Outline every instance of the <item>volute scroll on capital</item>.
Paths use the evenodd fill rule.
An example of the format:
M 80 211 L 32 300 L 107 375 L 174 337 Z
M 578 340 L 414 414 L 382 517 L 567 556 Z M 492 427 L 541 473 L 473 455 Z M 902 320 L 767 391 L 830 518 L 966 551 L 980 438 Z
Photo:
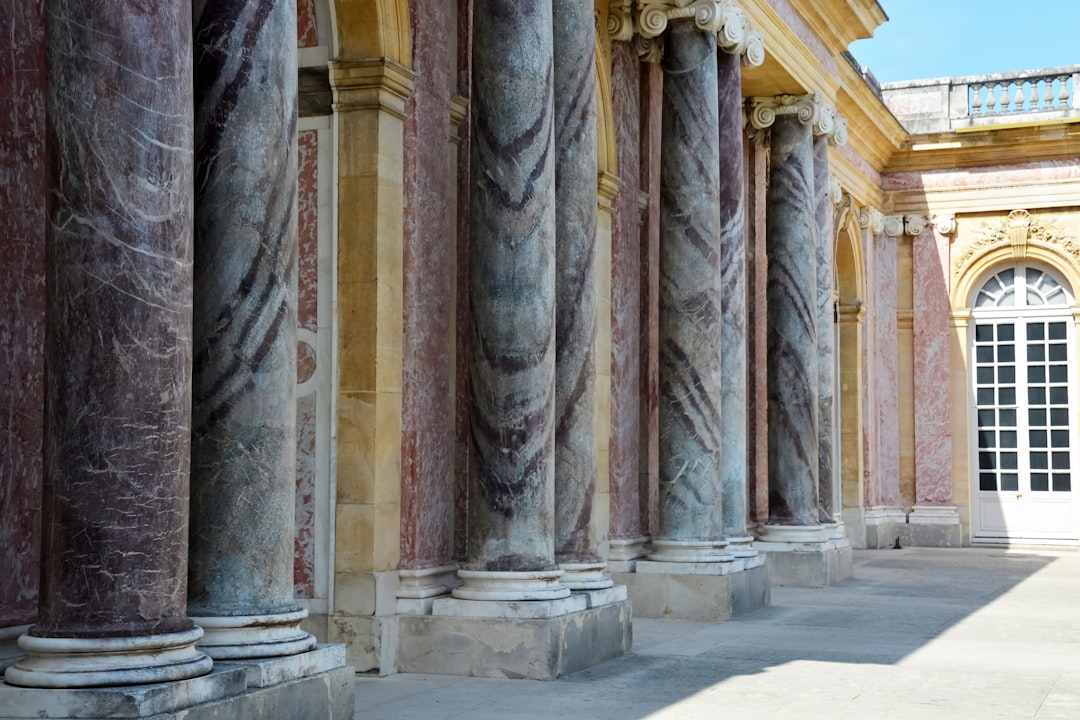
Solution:
M 873 207 L 864 207 L 859 210 L 858 217 L 860 228 L 869 229 L 872 234 L 879 235 L 884 232 L 885 224 L 885 217 L 880 209 Z
M 606 18 L 601 18 L 598 11 L 597 23 L 598 29 L 606 33 L 611 41 L 631 41 L 634 37 L 634 21 L 632 13 L 632 0 L 609 0 Z
M 943 235 L 950 235 L 954 233 L 956 229 L 955 215 L 940 214 L 933 217 L 931 222 L 937 231 Z
M 751 66 L 760 66 L 765 60 L 764 35 L 753 28 L 741 9 L 730 0 L 637 0 L 636 12 L 637 49 L 642 60 L 653 62 L 658 61 L 662 53 L 662 35 L 671 21 L 680 19 L 693 20 L 697 27 L 705 32 L 716 33 L 717 45 L 727 53 L 743 55 L 744 63 Z M 618 7 L 620 12 L 626 3 L 622 0 L 617 0 L 612 7 Z

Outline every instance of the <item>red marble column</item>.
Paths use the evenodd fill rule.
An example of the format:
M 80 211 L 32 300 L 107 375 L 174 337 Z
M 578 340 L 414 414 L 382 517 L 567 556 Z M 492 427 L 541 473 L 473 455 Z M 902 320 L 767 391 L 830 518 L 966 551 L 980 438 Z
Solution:
M 45 43 L 42 1 L 0 0 L 0 12 L 11 35 L 5 61 L 0 63 L 0 103 L 6 110 L 0 113 L 0 168 L 4 168 L 4 181 L 0 183 L 0 223 L 5 231 L 0 247 L 0 342 L 0 552 L 0 629 L 32 623 L 36 615 L 39 574 L 43 412 L 44 406 L 45 259 L 46 183 L 45 150 Z M 8 653 L 3 647 L 9 644 L 0 632 L 0 663 Z
M 612 356 L 610 468 L 610 500 L 609 561 L 629 561 L 644 556 L 639 469 L 642 456 L 647 455 L 647 448 L 643 451 L 640 440 L 643 425 L 641 383 L 642 316 L 641 312 L 642 280 L 640 268 L 642 228 L 639 202 L 640 180 L 637 170 L 641 165 L 640 62 L 632 42 L 612 42 L 612 105 L 616 137 L 617 162 L 620 169 L 620 186 L 613 205 L 612 226 Z
M 27 655 L 5 672 L 10 684 L 47 687 L 135 684 L 189 678 L 208 672 L 212 662 L 193 646 L 202 633 L 186 616 L 192 276 L 192 106 L 190 4 L 169 0 L 117 5 L 104 14 L 96 2 L 47 0 L 48 85 L 47 114 L 48 197 L 46 235 L 46 378 L 42 571 L 38 622 L 19 641 Z
M 404 217 L 403 358 L 401 520 L 400 568 L 407 572 L 440 568 L 450 572 L 453 507 L 452 465 L 454 448 L 451 399 L 453 297 L 451 284 L 455 265 L 455 232 L 451 224 L 450 119 L 452 45 L 442 37 L 452 20 L 450 6 L 442 1 L 422 0 L 411 4 L 410 20 L 413 33 L 414 88 L 406 103 L 404 127 L 405 159 L 404 186 L 405 200 Z M 398 596 L 432 595 L 449 591 L 434 580 L 419 588 L 421 575 Z

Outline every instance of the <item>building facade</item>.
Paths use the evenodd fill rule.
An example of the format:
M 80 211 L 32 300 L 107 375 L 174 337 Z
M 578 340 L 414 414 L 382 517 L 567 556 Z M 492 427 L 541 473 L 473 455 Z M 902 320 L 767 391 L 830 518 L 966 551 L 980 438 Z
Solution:
M 196 7 L 158 0 L 107 22 L 121 34 L 79 32 L 104 22 L 87 4 L 7 2 L 13 63 L 0 69 L 7 110 L 0 118 L 0 211 L 5 229 L 0 280 L 0 578 L 0 658 L 11 690 L 200 678 L 216 663 L 345 650 L 297 677 L 356 670 L 554 677 L 627 652 L 632 614 L 722 620 L 767 604 L 771 584 L 827 585 L 851 576 L 851 548 L 1078 542 L 1080 521 L 1071 473 L 1077 456 L 1076 294 L 1080 285 L 1080 115 L 1073 67 L 996 76 L 879 85 L 846 50 L 888 19 L 876 0 L 538 0 L 306 0 Z M 116 639 L 172 652 L 176 662 L 108 660 Z M 76 664 L 55 640 L 88 642 Z M 100 666 L 114 675 L 71 680 Z

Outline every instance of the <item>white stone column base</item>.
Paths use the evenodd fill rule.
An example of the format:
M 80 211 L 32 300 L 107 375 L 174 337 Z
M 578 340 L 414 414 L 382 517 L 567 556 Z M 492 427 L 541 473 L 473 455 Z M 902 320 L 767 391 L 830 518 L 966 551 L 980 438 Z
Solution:
M 727 537 L 727 549 L 736 559 L 741 558 L 751 558 L 758 555 L 758 551 L 753 547 L 754 537 L 746 534 L 745 536 Z
M 18 638 L 27 632 L 33 626 L 28 624 L 4 628 L 0 628 L 0 675 L 9 666 L 19 658 L 25 654 L 18 646 Z
M 212 670 L 212 660 L 195 645 L 203 636 L 203 630 L 197 626 L 187 631 L 149 636 L 113 638 L 68 638 L 40 637 L 23 634 L 17 644 L 27 654 L 6 669 L 4 678 L 8 684 L 16 686 L 59 689 L 148 684 L 190 679 L 204 675 Z
M 606 574 L 606 564 L 602 561 L 595 562 L 573 563 L 560 563 L 559 567 L 565 572 L 562 578 L 562 583 L 572 591 L 597 590 L 613 587 L 614 581 Z
M 959 525 L 960 521 L 957 506 L 942 506 L 914 505 L 912 512 L 908 517 L 908 522 L 912 524 Z
M 205 630 L 205 634 L 198 647 L 215 660 L 235 660 L 286 656 L 308 651 L 316 646 L 316 638 L 298 627 L 307 614 L 306 608 L 291 612 L 266 615 L 234 616 L 205 616 L 191 619 Z
M 620 561 L 627 562 L 639 559 L 645 557 L 647 553 L 645 548 L 648 538 L 642 536 L 628 539 L 620 538 L 609 539 L 609 563 L 613 561 Z
M 464 600 L 507 601 L 542 600 L 553 600 L 569 597 L 570 589 L 560 581 L 564 574 L 563 570 L 537 571 L 489 571 L 469 570 L 461 568 L 457 571 L 462 584 L 451 591 L 453 598 Z
M 731 562 L 735 558 L 726 548 L 727 544 L 726 540 L 714 541 L 680 540 L 661 538 L 653 538 L 653 550 L 648 555 L 648 560 L 658 562 L 694 563 Z
M 455 563 L 441 566 L 411 570 L 412 569 L 398 569 L 399 586 L 396 594 L 397 598 L 416 599 L 423 599 L 447 594 L 458 584 L 456 574 L 458 568 Z
M 829 534 L 826 526 L 818 525 L 775 525 L 765 524 L 758 527 L 758 542 L 763 543 L 823 543 L 829 541 Z

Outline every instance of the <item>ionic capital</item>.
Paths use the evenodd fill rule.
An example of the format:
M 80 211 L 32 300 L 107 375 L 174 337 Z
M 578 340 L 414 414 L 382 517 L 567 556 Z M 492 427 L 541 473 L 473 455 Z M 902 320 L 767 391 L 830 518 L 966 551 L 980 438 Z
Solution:
M 843 200 L 844 196 L 841 180 L 837 176 L 831 175 L 829 179 L 829 196 L 831 201 L 834 206 L 839 206 Z
M 884 226 L 884 232 L 887 236 L 894 237 L 901 237 L 904 233 L 904 215 L 891 215 L 885 217 Z
M 718 46 L 726 52 L 742 55 L 745 63 L 751 66 L 760 66 L 765 60 L 764 35 L 754 29 L 740 8 L 731 0 L 637 0 L 637 18 L 636 25 L 639 55 L 646 61 L 656 61 L 662 53 L 662 35 L 671 21 L 681 19 L 692 19 L 700 30 L 716 34 Z M 615 4 L 621 7 L 623 0 L 616 0 Z
M 598 18 L 598 28 L 607 34 L 612 41 L 631 41 L 634 36 L 634 23 L 631 9 L 633 0 L 609 0 L 607 18 Z
M 930 219 L 923 215 L 904 215 L 905 222 L 904 229 L 906 234 L 913 237 L 921 234 L 930 223 Z
M 860 227 L 865 229 L 869 229 L 872 234 L 877 235 L 881 234 L 884 230 L 884 215 L 880 210 L 874 207 L 864 207 L 859 210 L 858 219 Z
M 950 235 L 956 230 L 955 215 L 941 214 L 933 217 L 932 222 L 937 231 L 943 235 Z
M 637 27 L 639 34 L 646 38 L 654 38 L 660 36 L 666 29 L 670 21 L 681 19 L 693 19 L 699 29 L 709 32 L 719 32 L 723 25 L 724 16 L 723 12 L 725 4 L 719 0 L 638 0 L 637 5 L 638 10 Z
M 842 138 L 836 139 L 837 119 L 835 107 L 822 101 L 815 93 L 804 95 L 783 95 L 772 97 L 755 97 L 750 99 L 749 123 L 756 129 L 764 129 L 772 126 L 778 116 L 796 116 L 800 123 L 813 127 L 815 135 L 827 135 L 835 141 L 842 142 L 846 141 L 846 121 L 841 118 L 843 129 Z

